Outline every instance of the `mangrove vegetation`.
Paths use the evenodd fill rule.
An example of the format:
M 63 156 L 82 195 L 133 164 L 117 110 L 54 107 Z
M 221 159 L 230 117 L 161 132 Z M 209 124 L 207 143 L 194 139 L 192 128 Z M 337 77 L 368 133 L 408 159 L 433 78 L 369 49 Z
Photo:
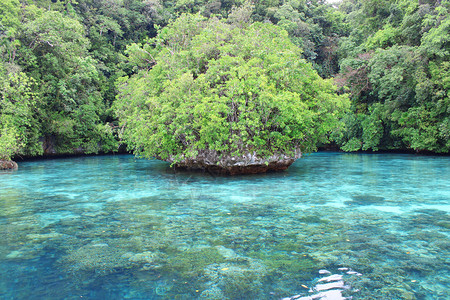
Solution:
M 4 0 L 0 4 L 0 160 L 9 160 L 14 157 L 56 154 L 113 152 L 124 148 L 147 157 L 171 158 L 175 162 L 204 150 L 241 154 L 248 151 L 263 156 L 296 151 L 308 152 L 324 146 L 333 146 L 345 151 L 372 150 L 404 150 L 420 152 L 448 153 L 450 148 L 449 90 L 450 86 L 450 0 L 345 0 L 332 4 L 322 0 L 274 0 L 254 1 L 232 0 Z

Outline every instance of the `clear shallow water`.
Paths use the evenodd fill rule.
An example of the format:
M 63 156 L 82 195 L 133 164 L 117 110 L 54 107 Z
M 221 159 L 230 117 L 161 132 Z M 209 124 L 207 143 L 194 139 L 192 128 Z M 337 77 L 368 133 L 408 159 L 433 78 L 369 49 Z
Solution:
M 323 152 L 309 155 L 299 160 L 285 172 L 260 175 L 232 177 L 215 177 L 205 173 L 176 173 L 164 162 L 140 160 L 124 155 L 47 160 L 21 163 L 18 171 L 0 171 L 0 299 L 278 299 L 299 294 L 308 295 L 308 288 L 317 284 L 320 268 L 343 275 L 346 284 L 352 287 L 343 293 L 356 299 L 447 299 L 450 282 L 449 264 L 450 157 L 378 154 L 347 154 Z M 357 276 L 338 271 L 338 267 L 347 267 L 363 274 Z

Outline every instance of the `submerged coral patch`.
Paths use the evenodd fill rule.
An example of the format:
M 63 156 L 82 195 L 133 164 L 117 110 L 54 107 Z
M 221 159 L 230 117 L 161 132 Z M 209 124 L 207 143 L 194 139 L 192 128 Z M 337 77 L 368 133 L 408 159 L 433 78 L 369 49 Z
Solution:
M 449 245 L 448 211 L 434 202 L 449 196 L 445 185 L 425 178 L 421 181 L 423 192 L 408 184 L 425 176 L 416 165 L 410 167 L 410 160 L 405 160 L 401 174 L 408 174 L 409 181 L 395 180 L 396 186 L 389 185 L 392 176 L 366 182 L 360 177 L 347 173 L 348 155 L 318 153 L 295 165 L 287 172 L 236 178 L 216 177 L 203 173 L 170 173 L 161 162 L 136 161 L 132 156 L 111 156 L 83 158 L 86 162 L 63 160 L 61 166 L 54 162 L 25 162 L 17 173 L 6 172 L 0 183 L 0 228 L 4 242 L 0 244 L 0 286 L 3 298 L 26 299 L 30 296 L 41 299 L 78 298 L 113 299 L 273 299 L 311 297 L 342 299 L 351 296 L 355 300 L 404 299 L 445 300 L 450 282 L 448 262 Z M 380 174 L 389 172 L 389 159 L 371 161 L 373 156 L 352 155 L 356 162 L 352 169 L 361 167 L 360 159 L 369 160 Z M 422 167 L 434 168 L 434 174 L 446 175 L 449 171 L 441 157 L 424 162 Z M 386 204 L 400 209 L 401 213 L 376 209 Z M 322 167 L 329 163 L 340 167 L 330 169 Z M 351 205 L 344 205 L 348 199 L 353 199 Z M 403 190 L 413 191 L 405 196 Z
M 355 195 L 351 196 L 352 200 L 344 202 L 347 204 L 350 205 L 372 205 L 381 204 L 385 202 L 385 198 L 381 196 L 372 195 L 368 195 L 364 194 L 365 195 Z

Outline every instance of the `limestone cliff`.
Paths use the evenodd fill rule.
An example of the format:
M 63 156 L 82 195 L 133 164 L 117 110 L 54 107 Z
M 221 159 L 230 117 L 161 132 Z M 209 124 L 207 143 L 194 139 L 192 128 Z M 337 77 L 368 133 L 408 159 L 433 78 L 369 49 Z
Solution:
M 18 167 L 17 163 L 13 161 L 9 160 L 0 160 L 0 170 L 11 169 L 17 169 Z
M 216 151 L 210 150 L 201 150 L 195 158 L 187 158 L 177 162 L 173 165 L 178 168 L 207 170 L 216 173 L 233 175 L 240 174 L 251 174 L 262 173 L 270 171 L 280 171 L 285 170 L 297 159 L 301 157 L 301 151 L 297 150 L 293 155 L 289 155 L 276 153 L 269 157 L 260 157 L 254 153 L 249 153 L 239 156 L 233 156 L 229 154 L 220 154 Z M 168 157 L 170 158 L 165 160 L 174 164 L 175 159 L 174 157 Z

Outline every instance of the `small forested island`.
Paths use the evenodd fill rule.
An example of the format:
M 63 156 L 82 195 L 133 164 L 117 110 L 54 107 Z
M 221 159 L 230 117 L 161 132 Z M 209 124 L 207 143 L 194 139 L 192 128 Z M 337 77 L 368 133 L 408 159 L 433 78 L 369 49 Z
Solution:
M 300 49 L 290 41 L 287 32 L 272 24 L 258 22 L 251 24 L 235 23 L 233 16 L 243 13 L 238 10 L 224 20 L 214 18 L 206 19 L 198 15 L 183 15 L 142 46 L 134 45 L 129 48 L 129 56 L 141 69 L 130 78 L 122 78 L 118 85 L 119 93 L 114 107 L 124 131 L 122 135 L 135 152 L 145 157 L 155 157 L 172 162 L 177 166 L 210 170 L 232 174 L 241 173 L 252 173 L 286 169 L 304 151 L 313 150 L 319 142 L 327 142 L 327 133 L 338 126 L 348 101 L 347 97 L 336 95 L 332 82 L 323 80 L 306 60 L 302 59 Z M 148 69 L 149 62 L 155 65 Z
M 180 167 L 199 168 L 231 174 L 284 170 L 303 153 L 330 146 L 346 151 L 362 151 L 394 150 L 439 153 L 450 153 L 450 1 L 386 0 L 346 0 L 330 3 L 323 0 L 250 1 L 246 0 L 177 0 L 171 1 L 149 0 L 2 0 L 0 6 L 0 169 L 15 169 L 18 165 L 12 160 L 45 155 L 108 153 L 125 149 L 142 157 L 162 159 Z

